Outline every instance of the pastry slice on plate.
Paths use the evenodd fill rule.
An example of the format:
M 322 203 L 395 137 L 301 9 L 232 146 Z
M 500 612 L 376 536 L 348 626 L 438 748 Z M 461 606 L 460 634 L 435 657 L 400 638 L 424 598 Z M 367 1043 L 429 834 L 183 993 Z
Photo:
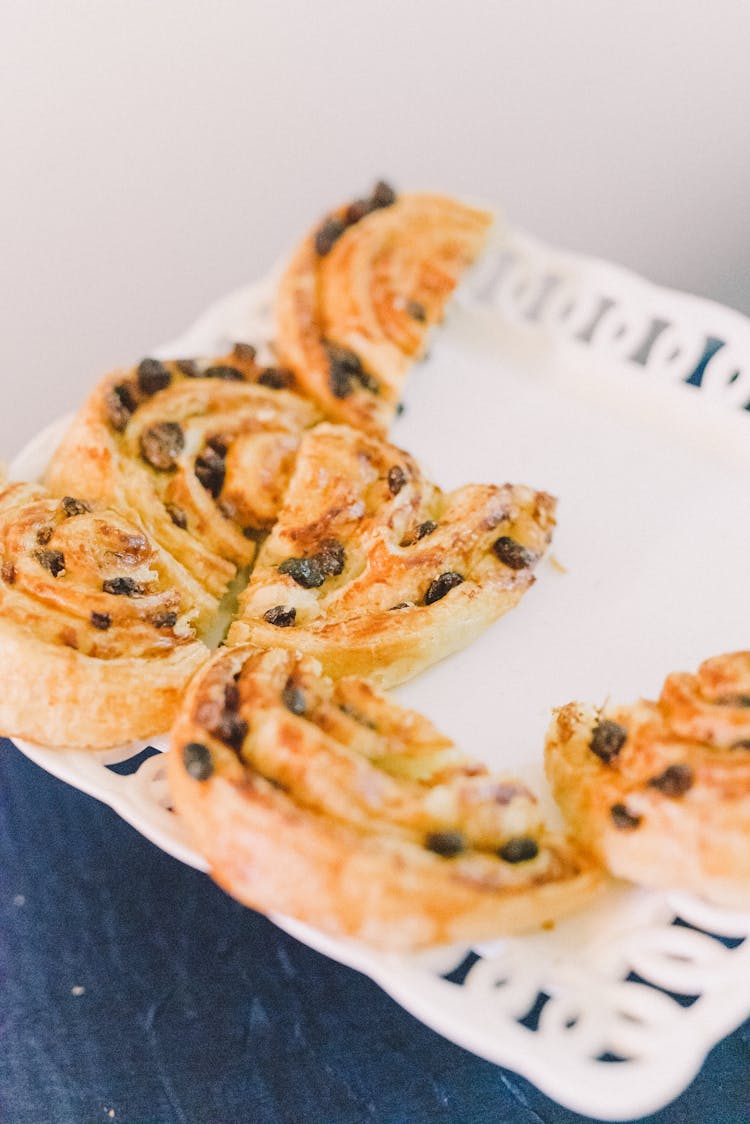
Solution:
M 517 603 L 534 581 L 533 571 L 551 539 L 556 501 L 546 493 L 515 485 L 468 485 L 446 494 L 427 480 L 412 457 L 394 446 L 348 427 L 323 423 L 303 435 L 286 497 L 272 532 L 263 545 L 229 636 L 230 643 L 252 642 L 262 647 L 279 646 L 316 656 L 329 675 L 370 675 L 382 686 L 402 682 L 443 657 L 463 647 Z
M 428 330 L 442 319 L 446 303 L 462 275 L 481 252 L 494 216 L 452 198 L 430 194 L 396 194 L 386 184 L 378 184 L 370 197 L 335 210 L 305 238 L 292 257 L 282 277 L 276 299 L 276 344 L 282 362 L 294 371 L 301 388 L 317 402 L 329 419 L 385 435 L 396 413 L 409 367 L 424 354 Z
M 293 377 L 287 369 L 259 367 L 252 347 L 240 344 L 229 354 L 212 360 L 161 361 L 146 358 L 133 370 L 116 372 L 99 384 L 76 417 L 48 469 L 45 482 L 56 494 L 79 493 L 128 511 L 166 549 L 179 559 L 212 595 L 220 596 L 238 568 L 252 564 L 260 540 L 272 524 L 282 499 L 301 432 L 320 417 L 315 407 L 292 391 Z
M 468 759 L 421 715 L 394 705 L 360 678 L 333 681 L 322 675 L 317 661 L 284 650 L 262 651 L 245 646 L 219 652 L 191 683 L 172 733 L 168 775 L 176 807 L 217 882 L 242 902 L 262 911 L 286 914 L 338 936 L 355 937 L 384 948 L 409 949 L 444 942 L 471 941 L 526 930 L 576 909 L 596 891 L 600 877 L 582 850 L 544 828 L 533 794 L 517 779 L 489 774 L 484 766 Z
M 49 746 L 106 747 L 154 735 L 169 729 L 186 682 L 210 653 L 200 638 L 216 609 L 216 603 L 186 571 L 144 533 L 142 528 L 114 511 L 75 496 L 55 498 L 39 486 L 19 483 L 3 487 L 0 497 L 0 735 L 22 737 Z
M 574 834 L 597 854 L 613 874 L 645 886 L 689 890 L 725 905 L 750 910 L 750 652 L 738 652 L 706 660 L 695 675 L 681 673 L 668 676 L 658 702 L 640 701 L 631 706 L 598 708 L 574 702 L 558 710 L 549 732 L 546 751 L 547 772 L 556 797 Z

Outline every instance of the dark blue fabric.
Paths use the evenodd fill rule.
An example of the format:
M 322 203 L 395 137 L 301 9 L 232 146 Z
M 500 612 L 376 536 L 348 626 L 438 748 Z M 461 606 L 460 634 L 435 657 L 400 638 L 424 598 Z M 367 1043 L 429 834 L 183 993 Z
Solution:
M 584 1119 L 557 1106 L 525 1081 L 450 1044 L 409 1016 L 367 979 L 316 954 L 224 895 L 211 881 L 163 854 L 101 804 L 45 774 L 6 742 L 0 746 L 0 912 L 0 1123 L 7 1124 L 233 1124 L 567 1124 Z M 715 1049 L 697 1080 L 677 1102 L 648 1120 L 662 1124 L 745 1124 L 750 1118 L 750 1023 Z

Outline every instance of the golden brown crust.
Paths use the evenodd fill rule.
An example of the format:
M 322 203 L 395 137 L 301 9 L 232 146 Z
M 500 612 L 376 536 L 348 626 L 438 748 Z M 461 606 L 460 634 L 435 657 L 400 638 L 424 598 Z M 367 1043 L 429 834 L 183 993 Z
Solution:
M 241 901 L 261 910 L 294 916 L 336 935 L 355 937 L 386 948 L 413 948 L 436 943 L 475 940 L 527 929 L 578 907 L 595 891 L 600 881 L 589 859 L 563 839 L 544 832 L 532 793 L 514 778 L 492 777 L 483 766 L 467 760 L 423 718 L 390 703 L 367 683 L 347 678 L 336 683 L 321 675 L 316 661 L 281 650 L 264 652 L 247 645 L 218 653 L 192 682 L 172 734 L 168 773 L 175 804 L 216 880 Z
M 45 482 L 55 493 L 79 492 L 118 508 L 141 522 L 149 534 L 185 566 L 213 596 L 220 596 L 238 568 L 252 564 L 259 540 L 274 521 L 293 462 L 300 432 L 318 419 L 316 408 L 289 389 L 291 372 L 259 367 L 247 345 L 238 345 L 230 354 L 210 360 L 166 361 L 144 360 L 135 370 L 116 372 L 99 384 L 77 416 L 49 466 Z
M 327 417 L 383 436 L 387 432 L 402 394 L 404 381 L 412 362 L 423 354 L 429 329 L 442 319 L 445 305 L 462 274 L 482 250 L 493 216 L 444 196 L 421 194 L 394 196 L 386 190 L 379 198 L 377 188 L 372 198 L 337 210 L 305 238 L 294 254 L 280 282 L 276 303 L 277 345 L 282 361 L 293 369 L 303 390 L 318 403 Z
M 274 529 L 262 547 L 254 573 L 241 598 L 238 618 L 230 632 L 230 643 L 252 642 L 262 647 L 279 646 L 316 656 L 328 674 L 372 676 L 382 687 L 400 683 L 465 645 L 520 600 L 534 580 L 532 570 L 551 540 L 556 502 L 549 495 L 518 486 L 469 485 L 446 495 L 424 478 L 415 460 L 400 449 L 346 427 L 322 423 L 303 437 L 284 505 Z
M 547 772 L 555 795 L 575 836 L 597 852 L 611 873 L 643 885 L 690 890 L 727 906 L 748 908 L 750 900 L 750 653 L 739 652 L 707 660 L 694 675 L 669 675 L 658 703 L 642 701 L 632 706 L 598 710 L 575 702 L 558 711 L 549 731 L 546 750 Z
M 0 731 L 3 735 L 23 737 L 48 745 L 106 747 L 168 730 L 187 680 L 210 654 L 198 636 L 214 614 L 217 605 L 183 568 L 122 515 L 74 497 L 53 498 L 39 486 L 15 483 L 0 492 Z

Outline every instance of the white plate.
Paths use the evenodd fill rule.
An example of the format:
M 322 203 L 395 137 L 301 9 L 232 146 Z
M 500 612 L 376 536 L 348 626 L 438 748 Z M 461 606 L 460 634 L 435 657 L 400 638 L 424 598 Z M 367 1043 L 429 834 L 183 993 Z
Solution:
M 404 415 L 394 426 L 393 439 L 416 455 L 444 488 L 475 480 L 527 482 L 561 497 L 553 553 L 565 572 L 548 560 L 539 568 L 537 584 L 517 608 L 472 646 L 397 691 L 398 699 L 425 712 L 471 753 L 528 777 L 544 793 L 540 754 L 551 707 L 575 698 L 627 700 L 656 694 L 666 673 L 750 643 L 746 588 L 750 547 L 746 516 L 750 444 L 750 324 L 742 316 L 708 302 L 660 289 L 616 267 L 554 251 L 515 231 L 493 246 L 463 287 L 445 325 L 433 340 L 430 359 L 411 374 Z M 750 1014 L 750 917 L 721 912 L 692 899 L 616 886 L 583 913 L 548 932 L 486 945 L 459 984 L 443 977 L 465 959 L 466 950 L 443 950 L 419 957 L 385 956 L 279 917 L 277 923 L 309 945 L 368 974 L 417 1017 L 465 1048 L 522 1073 L 565 1106 L 602 1118 L 624 1119 L 656 1110 L 685 1088 L 713 1044 Z M 41 748 L 18 742 L 24 753 L 59 777 L 103 800 L 156 844 L 183 861 L 204 869 L 170 810 L 160 756 L 152 757 L 130 776 L 115 775 L 105 764 L 131 756 L 139 746 L 104 755 Z M 228 296 L 160 355 L 212 353 L 231 340 L 267 337 L 271 280 Z M 14 476 L 29 478 L 40 472 L 61 431 L 60 426 L 43 433 L 13 464 Z M 682 384 L 702 372 L 702 392 Z M 699 997 L 688 1007 L 666 992 Z M 539 1017 L 520 1021 L 543 1001 Z M 735 938 L 728 946 L 705 933 Z

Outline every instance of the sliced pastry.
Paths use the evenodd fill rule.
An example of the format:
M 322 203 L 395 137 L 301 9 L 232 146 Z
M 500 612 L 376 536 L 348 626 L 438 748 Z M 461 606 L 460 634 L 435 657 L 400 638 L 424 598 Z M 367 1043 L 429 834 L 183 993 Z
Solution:
M 240 901 L 257 909 L 291 916 L 338 936 L 358 938 L 384 948 L 409 949 L 444 942 L 471 941 L 526 930 L 576 909 L 596 891 L 600 877 L 581 849 L 544 829 L 534 797 L 518 779 L 490 775 L 484 766 L 467 759 L 421 715 L 396 706 L 359 678 L 333 681 L 323 675 L 317 661 L 278 649 L 264 652 L 245 646 L 220 651 L 191 683 L 172 733 L 168 775 L 175 805 L 216 880 Z
M 372 676 L 381 686 L 398 684 L 468 643 L 515 604 L 534 581 L 533 570 L 551 539 L 556 501 L 550 496 L 523 486 L 468 485 L 446 495 L 426 479 L 414 459 L 398 448 L 346 426 L 323 423 L 303 435 L 290 484 L 276 524 L 263 545 L 249 583 L 241 597 L 238 617 L 229 634 L 230 643 L 252 642 L 262 647 L 283 647 L 316 656 L 327 674 Z
M 750 909 L 750 651 L 709 658 L 695 674 L 673 674 L 667 678 L 659 701 L 601 709 L 573 702 L 558 711 L 549 731 L 546 750 L 547 771 L 555 795 L 575 836 L 598 854 L 611 873 L 645 886 L 686 889 L 726 906 Z
M 397 195 L 381 182 L 368 199 L 358 200 L 331 213 L 298 247 L 281 279 L 276 300 L 276 342 L 281 361 L 294 371 L 300 385 L 320 406 L 328 418 L 384 435 L 395 415 L 410 365 L 423 355 L 428 330 L 442 319 L 447 301 L 463 273 L 481 252 L 494 216 L 445 196 L 426 194 Z
M 0 493 L 0 734 L 25 738 L 49 746 L 106 747 L 157 734 L 169 729 L 186 682 L 210 653 L 199 638 L 215 611 L 216 603 L 189 574 L 136 525 L 114 511 L 76 497 L 53 498 L 44 487 L 14 483 Z
M 116 372 L 99 384 L 74 421 L 48 468 L 46 483 L 56 494 L 81 493 L 128 512 L 188 569 L 213 596 L 220 596 L 238 568 L 252 564 L 259 540 L 272 525 L 282 499 L 301 431 L 319 417 L 316 407 L 293 392 L 293 374 L 282 368 L 262 368 L 256 363 L 254 349 L 241 343 L 229 354 L 213 360 L 160 361 L 146 358 L 134 370 Z

